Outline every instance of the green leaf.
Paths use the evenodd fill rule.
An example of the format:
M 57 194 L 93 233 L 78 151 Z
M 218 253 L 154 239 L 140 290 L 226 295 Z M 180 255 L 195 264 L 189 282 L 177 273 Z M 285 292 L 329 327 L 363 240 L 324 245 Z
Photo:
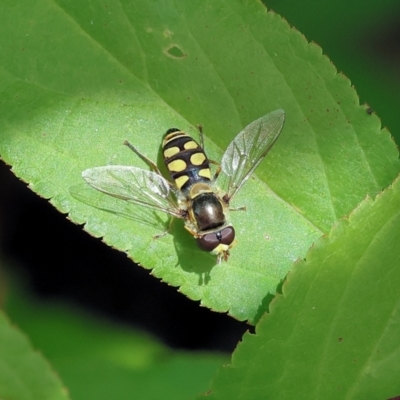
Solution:
M 25 336 L 16 328 L 11 326 L 3 313 L 0 313 L 0 399 L 37 400 L 65 400 L 69 399 L 67 392 L 62 383 L 45 359 L 33 349 Z
M 7 309 L 12 319 L 18 323 L 30 337 L 33 342 L 46 356 L 54 366 L 67 386 L 73 400 L 102 399 L 128 400 L 133 398 L 150 400 L 187 399 L 205 391 L 212 376 L 220 365 L 226 362 L 226 356 L 197 352 L 172 351 L 143 332 L 103 321 L 87 314 L 80 313 L 64 305 L 49 305 L 23 295 L 17 290 L 12 290 L 7 302 Z M 38 375 L 44 375 L 43 368 L 36 365 Z M 25 368 L 20 358 L 15 358 L 15 363 Z M 42 400 L 59 398 L 53 397 L 33 397 Z M 1 372 L 0 381 L 7 376 Z M 26 397 L 12 397 L 21 400 Z
M 283 295 L 278 296 L 271 304 L 271 314 L 264 317 L 256 328 L 256 335 L 247 334 L 232 357 L 232 365 L 221 370 L 213 384 L 213 394 L 206 399 L 227 399 L 238 398 L 237 393 L 247 400 L 264 398 L 273 399 L 360 399 L 379 400 L 394 397 L 400 393 L 400 350 L 398 345 L 400 334 L 400 304 L 399 300 L 400 274 L 400 178 L 393 185 L 374 200 L 368 198 L 346 219 L 339 221 L 328 236 L 316 242 L 304 261 L 298 263 L 283 286 Z
M 310 44 L 277 15 L 269 12 L 259 3 L 208 1 L 121 2 L 112 4 L 60 1 L 51 4 L 38 0 L 34 3 L 23 0 L 13 5 L 1 4 L 0 9 L 7 18 L 0 27 L 1 54 L 4 61 L 1 70 L 0 154 L 13 168 L 14 173 L 29 183 L 30 187 L 77 223 L 84 224 L 87 231 L 122 251 L 169 284 L 180 287 L 181 292 L 215 310 L 228 313 L 241 320 L 256 321 L 279 283 L 297 258 L 302 258 L 314 240 L 328 231 L 337 219 L 351 212 L 367 194 L 374 195 L 390 184 L 399 171 L 398 152 L 387 131 L 380 131 L 380 120 L 359 105 L 357 95 L 346 78 L 339 74 L 317 46 Z M 194 240 L 183 228 L 182 220 L 174 224 L 171 234 L 155 241 L 152 237 L 166 229 L 168 218 L 122 204 L 114 206 L 113 201 L 82 187 L 81 172 L 87 168 L 111 164 L 148 167 L 122 144 L 126 138 L 151 159 L 160 161 L 160 146 L 164 132 L 171 127 L 178 127 L 196 136 L 196 123 L 204 124 L 207 152 L 210 158 L 220 161 L 223 149 L 246 124 L 278 108 L 286 111 L 286 124 L 277 143 L 257 170 L 257 178 L 249 181 L 235 199 L 233 207 L 246 206 L 247 212 L 235 212 L 232 217 L 239 241 L 228 263 L 216 267 L 215 258 L 197 249 Z M 80 202 L 69 194 L 70 187 L 77 189 Z

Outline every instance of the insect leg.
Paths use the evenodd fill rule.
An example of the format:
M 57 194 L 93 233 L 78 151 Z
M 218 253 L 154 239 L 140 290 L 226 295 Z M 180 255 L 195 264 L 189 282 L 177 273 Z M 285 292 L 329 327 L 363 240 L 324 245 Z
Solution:
M 162 175 L 156 164 L 148 158 L 138 150 L 132 144 L 126 140 L 124 141 L 124 145 L 126 145 L 128 147 L 136 154 L 154 170 L 158 175 L 162 176 Z
M 199 131 L 199 137 L 200 145 L 204 152 L 205 149 L 204 146 L 203 125 L 199 124 L 198 124 L 197 127 Z M 216 180 L 220 173 L 222 169 L 220 163 L 217 162 L 213 160 L 208 159 L 208 162 L 213 164 L 216 165 L 217 165 L 217 169 L 214 175 L 213 180 Z
M 170 233 L 170 232 L 172 228 L 173 223 L 176 217 L 172 216 L 169 223 L 168 229 L 167 229 L 161 233 L 153 236 L 153 239 L 158 239 L 165 236 L 166 234 Z
M 201 148 L 204 150 L 204 143 L 203 130 L 203 126 L 202 124 L 198 124 L 197 126 L 199 133 L 199 139 Z
M 217 166 L 217 168 L 214 174 L 213 179 L 214 180 L 216 180 L 220 173 L 222 169 L 220 163 L 217 162 L 213 160 L 208 159 L 208 162 Z
M 201 237 L 200 236 L 197 231 L 193 229 L 189 226 L 185 224 L 184 228 L 194 237 L 197 238 Z
M 242 207 L 229 208 L 229 211 L 247 211 L 247 210 L 246 206 L 240 206 Z

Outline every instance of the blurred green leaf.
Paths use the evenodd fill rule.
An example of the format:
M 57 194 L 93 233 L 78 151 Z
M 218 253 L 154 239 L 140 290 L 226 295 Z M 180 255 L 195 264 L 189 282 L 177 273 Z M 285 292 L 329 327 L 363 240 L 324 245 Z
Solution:
M 400 393 L 400 351 L 399 347 L 400 327 L 400 307 L 398 289 L 400 285 L 400 178 L 392 186 L 374 200 L 367 198 L 347 219 L 339 221 L 328 236 L 316 242 L 304 261 L 298 263 L 283 286 L 283 295 L 279 295 L 271 304 L 271 314 L 264 317 L 256 328 L 256 335 L 247 334 L 233 356 L 232 365 L 221 370 L 213 384 L 212 394 L 206 399 L 227 399 L 238 398 L 237 392 L 244 399 L 357 399 L 380 400 L 390 398 Z
M 395 138 L 397 143 L 400 143 L 400 121 L 397 111 L 400 107 L 400 96 L 398 95 L 400 88 L 398 32 L 400 9 L 400 3 L 396 0 L 383 0 L 378 2 L 374 0 L 365 0 L 361 3 L 357 1 L 338 0 L 334 2 L 321 2 L 314 0 L 305 0 L 301 2 L 294 0 L 283 1 L 279 0 L 266 0 L 267 6 L 283 16 L 293 26 L 304 34 L 309 41 L 316 42 L 334 62 L 337 69 L 349 77 L 362 101 L 367 102 L 380 117 Z
M 32 347 L 27 339 L 16 327 L 12 327 L 7 319 L 1 311 L 0 316 L 0 399 L 37 400 L 65 400 L 69 399 L 66 389 L 60 380 L 45 359 L 37 352 Z
M 39 0 L 35 3 L 25 0 L 12 5 L 3 2 L 0 9 L 7 18 L 0 27 L 1 54 L 4 61 L 0 70 L 1 83 L 0 154 L 13 168 L 14 173 L 29 183 L 30 187 L 77 223 L 84 223 L 87 231 L 122 251 L 167 283 L 180 287 L 181 292 L 215 310 L 229 313 L 238 319 L 256 321 L 295 259 L 302 258 L 313 241 L 331 228 L 337 219 L 351 212 L 367 194 L 374 195 L 390 184 L 399 171 L 398 152 L 387 131 L 381 131 L 380 120 L 360 106 L 355 92 L 346 78 L 339 74 L 317 46 L 310 44 L 277 15 L 266 11 L 260 3 L 193 1 L 122 2 L 107 4 L 96 1 L 85 3 L 61 1 L 49 4 Z M 82 185 L 80 173 L 86 168 L 110 164 L 146 166 L 121 144 L 127 138 L 151 159 L 160 160 L 159 149 L 163 133 L 173 125 L 196 135 L 195 123 L 205 124 L 207 154 L 213 159 L 220 160 L 223 150 L 245 124 L 277 108 L 285 109 L 287 122 L 277 143 L 257 171 L 258 179 L 249 180 L 232 206 L 246 206 L 248 211 L 234 213 L 232 218 L 239 240 L 228 263 L 215 267 L 215 258 L 197 249 L 192 237 L 185 232 L 181 222 L 174 225 L 173 234 L 154 241 L 153 236 L 166 228 L 166 217 L 144 214 L 144 223 L 140 218 L 120 218 L 126 207 L 116 213 L 104 212 L 103 200 L 93 193 L 86 202 L 99 206 L 92 207 L 71 197 L 68 189 Z
M 205 391 L 212 376 L 220 365 L 227 361 L 225 356 L 198 352 L 194 353 L 170 350 L 143 332 L 109 323 L 85 314 L 80 314 L 68 307 L 54 304 L 50 306 L 23 295 L 14 289 L 7 302 L 7 310 L 13 321 L 17 322 L 30 337 L 35 346 L 49 359 L 67 386 L 73 400 L 102 399 L 128 400 L 133 398 L 151 400 L 186 399 Z M 20 357 L 14 353 L 14 363 L 20 368 L 26 368 Z M 44 375 L 43 368 L 36 365 L 38 377 Z M 59 397 L 34 397 L 42 400 Z M 0 381 L 8 376 L 2 373 L 0 377 Z M 0 352 L 5 351 L 1 345 Z M 15 397 L 22 400 L 26 397 Z

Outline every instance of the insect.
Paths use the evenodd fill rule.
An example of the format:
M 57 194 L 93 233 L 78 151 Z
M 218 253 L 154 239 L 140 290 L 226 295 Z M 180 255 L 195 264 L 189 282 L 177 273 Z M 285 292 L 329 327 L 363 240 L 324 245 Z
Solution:
M 173 127 L 166 132 L 162 146 L 163 157 L 171 178 L 171 182 L 164 178 L 156 165 L 129 142 L 124 143 L 151 167 L 151 171 L 136 167 L 113 165 L 87 169 L 82 172 L 83 179 L 92 187 L 104 193 L 129 202 L 163 212 L 184 220 L 186 230 L 194 237 L 200 248 L 217 256 L 217 263 L 228 260 L 231 248 L 236 244 L 235 231 L 229 220 L 230 202 L 260 163 L 274 144 L 282 129 L 285 117 L 284 110 L 278 109 L 252 122 L 239 133 L 229 145 L 224 154 L 220 164 L 207 158 L 204 148 L 203 132 L 200 127 L 200 144 L 187 134 Z M 216 182 L 221 171 L 228 177 L 226 190 L 219 189 Z M 211 174 L 210 164 L 217 164 L 215 174 Z

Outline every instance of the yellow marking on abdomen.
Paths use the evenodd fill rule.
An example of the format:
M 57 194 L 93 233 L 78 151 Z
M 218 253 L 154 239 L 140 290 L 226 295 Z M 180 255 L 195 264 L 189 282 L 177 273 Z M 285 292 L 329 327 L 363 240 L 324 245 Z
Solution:
M 179 147 L 172 147 L 165 150 L 164 151 L 164 156 L 165 158 L 169 158 L 179 153 L 180 151 Z
M 211 179 L 211 175 L 210 170 L 209 168 L 203 168 L 205 169 L 201 169 L 198 173 L 198 175 L 203 177 L 206 178 Z
M 187 166 L 186 162 L 184 160 L 180 159 L 177 159 L 173 161 L 169 163 L 168 162 L 168 167 L 169 171 L 174 172 L 181 172 L 185 170 Z
M 195 149 L 199 147 L 197 143 L 193 141 L 189 141 L 184 144 L 184 148 L 188 150 L 189 149 Z
M 186 174 L 175 179 L 175 183 L 179 191 L 182 188 L 189 179 L 189 178 Z
M 190 160 L 192 164 L 197 166 L 198 165 L 202 165 L 206 158 L 204 154 L 205 153 L 194 153 L 190 158 Z
M 205 193 L 213 193 L 212 189 L 209 184 L 198 182 L 199 183 L 195 183 L 190 189 L 189 196 L 192 200 L 196 198 L 198 196 Z
M 170 141 L 174 140 L 180 137 L 183 137 L 188 136 L 184 133 L 179 131 L 168 134 L 166 137 L 165 137 L 163 142 L 163 146 L 167 145 Z

